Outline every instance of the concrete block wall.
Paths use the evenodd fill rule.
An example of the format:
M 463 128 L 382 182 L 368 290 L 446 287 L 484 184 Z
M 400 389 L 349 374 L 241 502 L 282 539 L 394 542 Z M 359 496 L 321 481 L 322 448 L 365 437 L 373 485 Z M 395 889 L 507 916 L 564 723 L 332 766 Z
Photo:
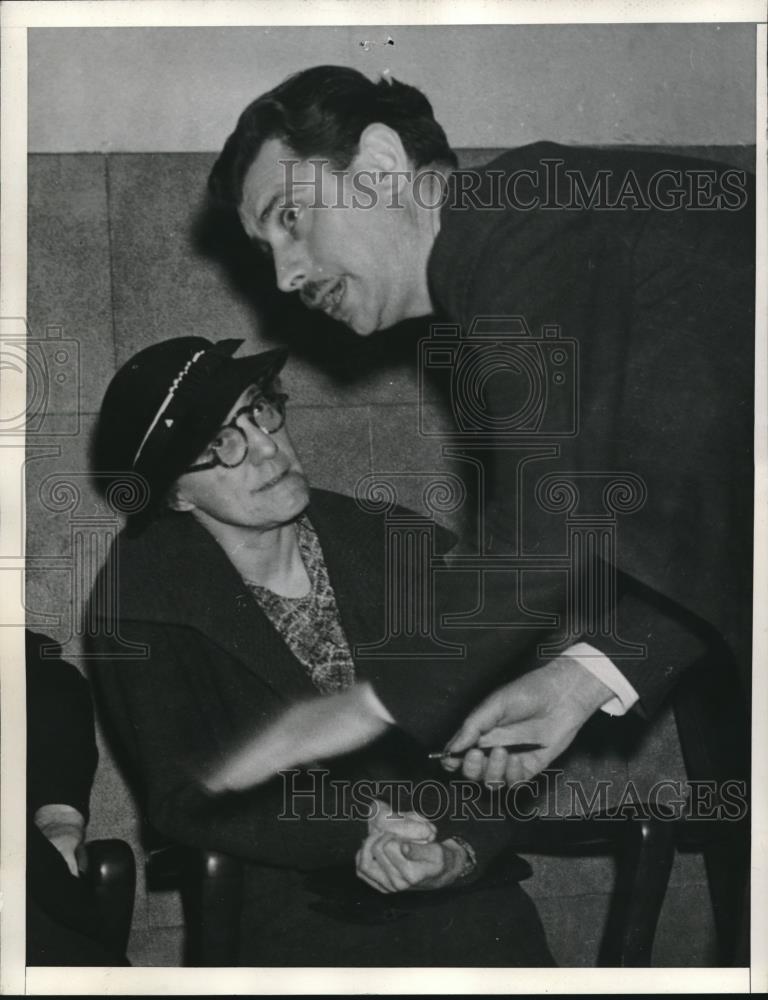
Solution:
M 360 477 L 372 472 L 411 471 L 400 498 L 418 508 L 424 487 L 444 466 L 436 441 L 418 435 L 419 406 L 426 407 L 430 422 L 450 426 L 443 402 L 428 390 L 420 395 L 415 369 L 419 325 L 396 336 L 362 341 L 337 329 L 322 316 L 309 316 L 270 289 L 270 277 L 247 251 L 240 232 L 213 222 L 204 205 L 205 182 L 212 154 L 32 154 L 29 163 L 29 326 L 49 359 L 58 358 L 67 376 L 49 397 L 46 422 L 30 440 L 26 468 L 27 514 L 27 603 L 29 623 L 63 643 L 67 657 L 80 665 L 79 615 L 109 541 L 117 529 L 87 479 L 89 441 L 102 394 L 116 368 L 141 347 L 168 337 L 196 334 L 214 339 L 242 337 L 247 351 L 286 341 L 294 350 L 283 379 L 291 396 L 290 428 L 313 484 L 352 494 Z M 143 882 L 140 821 L 136 804 L 100 734 L 101 759 L 93 794 L 90 837 L 120 836 L 132 843 L 139 861 L 139 886 L 129 955 L 136 965 L 172 965 L 180 962 L 182 936 L 180 903 L 173 893 L 147 895 Z M 536 875 L 528 886 L 541 910 L 555 955 L 563 965 L 593 965 L 605 918 L 613 870 L 609 859 L 535 859 Z M 712 960 L 712 920 L 700 858 L 678 858 L 658 937 L 656 963 L 663 965 L 702 965 Z M 611 776 L 618 786 L 631 776 L 641 787 L 655 776 L 684 776 L 673 725 L 668 715 L 630 739 L 594 750 L 592 743 L 575 756 L 574 774 Z M 748 164 L 750 153 L 746 149 L 708 154 Z M 464 163 L 483 162 L 489 151 L 464 151 Z

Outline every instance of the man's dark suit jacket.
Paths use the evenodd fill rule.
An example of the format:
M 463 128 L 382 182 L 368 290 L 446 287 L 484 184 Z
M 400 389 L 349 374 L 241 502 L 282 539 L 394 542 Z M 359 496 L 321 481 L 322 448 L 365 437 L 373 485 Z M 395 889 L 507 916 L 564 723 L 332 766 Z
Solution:
M 485 552 L 544 556 L 564 552 L 564 515 L 544 512 L 535 491 L 546 475 L 591 474 L 630 474 L 645 485 L 646 495 L 640 510 L 616 517 L 617 549 L 611 558 L 618 595 L 615 611 L 620 638 L 647 647 L 646 655 L 613 658 L 614 643 L 588 640 L 611 657 L 640 694 L 642 711 L 654 712 L 681 672 L 709 653 L 736 660 L 746 683 L 750 656 L 755 245 L 752 177 L 721 165 L 649 153 L 633 154 L 539 143 L 507 153 L 485 167 L 453 174 L 427 273 L 438 319 L 460 325 L 462 335 L 448 351 L 453 359 L 452 404 L 458 430 L 474 417 L 477 437 L 526 446 L 557 446 L 558 458 L 534 458 L 518 480 L 520 450 L 486 449 Z M 546 627 L 460 635 L 469 645 L 465 662 L 435 667 L 435 688 L 443 689 L 446 719 L 451 704 L 506 658 L 509 678 L 547 635 Z M 485 345 L 469 331 L 479 317 L 522 317 L 539 345 L 544 403 L 525 417 L 532 381 L 516 359 L 499 360 L 509 343 L 509 321 Z M 367 671 L 379 694 L 401 726 L 424 735 L 424 722 L 415 705 L 402 698 L 397 663 L 382 663 Z M 563 617 L 568 599 L 564 573 L 530 573 L 523 581 L 524 601 L 531 610 Z M 508 620 L 512 578 L 505 585 L 487 583 L 486 600 L 498 620 Z M 682 207 L 665 209 L 678 178 L 700 190 L 682 196 Z M 555 343 L 541 340 L 544 326 L 557 326 L 567 354 L 554 362 Z M 607 197 L 591 205 L 589 192 L 601 172 L 608 178 Z M 574 200 L 568 170 L 581 181 L 581 208 Z M 457 577 L 446 607 L 466 583 Z M 506 189 L 518 203 L 500 207 Z M 441 732 L 438 712 L 431 717 L 435 734 Z M 572 435 L 572 406 L 579 420 Z M 554 383 L 559 370 L 566 382 Z

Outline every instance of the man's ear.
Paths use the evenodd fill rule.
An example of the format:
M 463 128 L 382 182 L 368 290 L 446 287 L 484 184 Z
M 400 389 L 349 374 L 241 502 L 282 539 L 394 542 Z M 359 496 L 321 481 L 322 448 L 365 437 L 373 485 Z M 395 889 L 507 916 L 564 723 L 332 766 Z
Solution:
M 358 151 L 353 161 L 353 168 L 381 173 L 388 173 L 411 170 L 412 165 L 398 133 L 393 129 L 382 123 L 371 123 L 361 133 Z

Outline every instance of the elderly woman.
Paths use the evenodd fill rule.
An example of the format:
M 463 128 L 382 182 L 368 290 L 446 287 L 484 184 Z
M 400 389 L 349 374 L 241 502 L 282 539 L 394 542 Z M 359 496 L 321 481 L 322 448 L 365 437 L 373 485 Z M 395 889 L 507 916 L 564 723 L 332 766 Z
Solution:
M 117 373 L 104 398 L 97 435 L 96 466 L 100 474 L 140 473 L 148 490 L 148 503 L 119 536 L 92 593 L 94 676 L 103 706 L 138 775 L 148 819 L 159 832 L 182 844 L 223 851 L 248 861 L 240 943 L 242 964 L 279 966 L 552 965 L 537 913 L 516 882 L 530 871 L 522 860 L 504 853 L 505 822 L 452 816 L 428 822 L 399 801 L 386 809 L 378 790 L 395 779 L 438 781 L 438 772 L 426 769 L 426 751 L 392 726 L 370 748 L 337 760 L 318 797 L 318 771 L 279 776 L 256 789 L 214 795 L 205 776 L 226 763 L 239 745 L 289 706 L 316 695 L 343 692 L 356 684 L 355 646 L 378 640 L 383 628 L 385 539 L 382 518 L 362 511 L 351 497 L 310 489 L 285 424 L 285 400 L 275 381 L 286 356 L 280 350 L 234 359 L 239 342 L 188 337 L 161 342 L 140 352 Z M 371 808 L 359 809 L 362 789 Z M 300 794 L 309 781 L 315 794 Z

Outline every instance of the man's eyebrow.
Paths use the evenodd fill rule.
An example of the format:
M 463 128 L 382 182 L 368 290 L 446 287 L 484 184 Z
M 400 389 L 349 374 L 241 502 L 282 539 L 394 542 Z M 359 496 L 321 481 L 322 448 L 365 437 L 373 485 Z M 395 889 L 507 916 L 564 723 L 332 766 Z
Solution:
M 248 227 L 247 232 L 249 239 L 259 252 L 268 257 L 272 255 L 272 251 L 270 243 L 256 232 L 253 231 L 254 229 L 263 230 L 280 197 L 280 193 L 276 192 L 269 200 L 264 208 L 260 213 L 254 227 Z
M 260 214 L 258 220 L 259 225 L 264 225 L 272 213 L 280 197 L 280 193 L 276 192 L 270 199 L 265 207 Z

